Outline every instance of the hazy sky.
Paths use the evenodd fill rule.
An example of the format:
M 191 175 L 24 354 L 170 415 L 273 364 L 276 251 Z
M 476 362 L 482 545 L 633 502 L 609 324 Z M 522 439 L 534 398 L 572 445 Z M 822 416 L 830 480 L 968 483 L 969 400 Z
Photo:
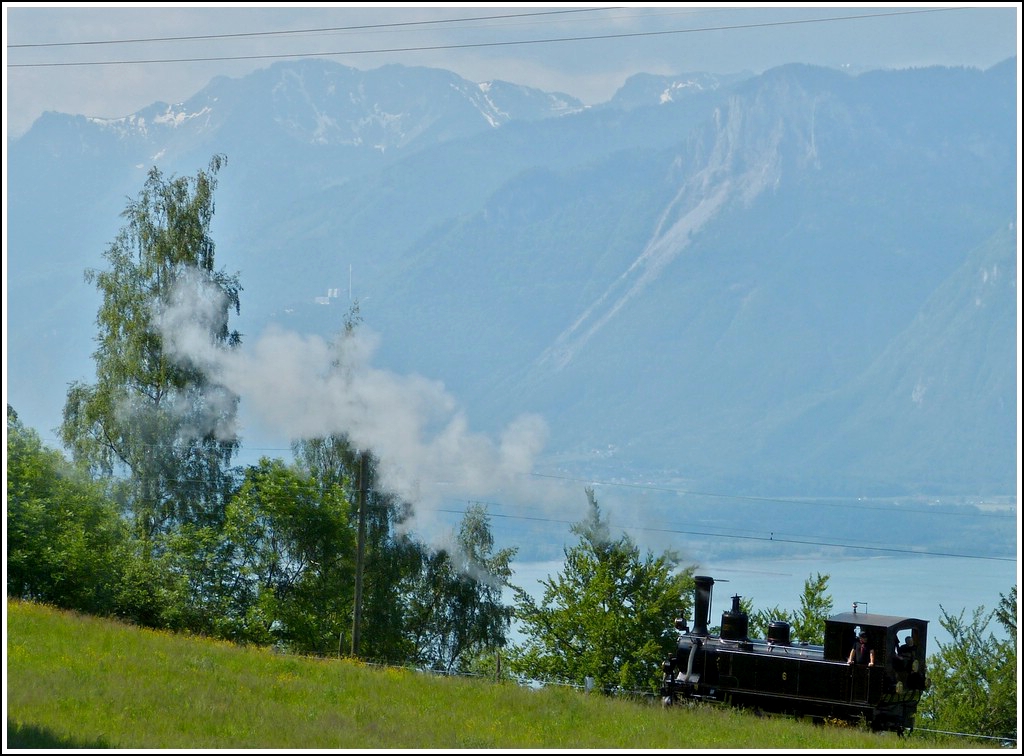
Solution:
M 447 7 L 435 4 L 172 4 L 4 3 L 4 123 L 7 136 L 18 137 L 46 110 L 106 118 L 129 115 L 155 102 L 180 103 L 195 94 L 216 76 L 238 77 L 279 60 L 318 55 L 355 68 L 370 69 L 391 63 L 445 68 L 473 81 L 498 79 L 571 94 L 590 104 L 606 101 L 635 72 L 657 73 L 762 71 L 781 64 L 798 62 L 831 66 L 906 67 L 938 64 L 986 67 L 1020 53 L 1020 3 L 996 3 L 972 5 L 859 4 L 818 6 L 752 3 L 707 5 L 661 4 L 654 6 L 532 4 Z

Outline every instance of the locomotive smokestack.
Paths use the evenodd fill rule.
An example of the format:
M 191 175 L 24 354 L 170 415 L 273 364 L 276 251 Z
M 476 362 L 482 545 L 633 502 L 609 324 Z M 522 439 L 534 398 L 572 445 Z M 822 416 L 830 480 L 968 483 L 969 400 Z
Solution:
M 693 635 L 708 636 L 708 624 L 710 617 L 712 587 L 715 581 L 711 576 L 695 576 L 695 600 L 694 611 L 695 617 Z

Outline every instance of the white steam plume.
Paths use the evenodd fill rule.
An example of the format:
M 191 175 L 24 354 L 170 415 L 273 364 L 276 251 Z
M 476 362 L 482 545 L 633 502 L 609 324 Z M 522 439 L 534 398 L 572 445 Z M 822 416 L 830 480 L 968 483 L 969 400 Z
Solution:
M 470 430 L 465 416 L 440 382 L 413 375 L 405 377 L 370 365 L 377 340 L 361 326 L 334 344 L 316 336 L 305 336 L 272 326 L 254 342 L 229 351 L 211 340 L 211 324 L 224 313 L 219 291 L 199 273 L 181 276 L 169 306 L 159 316 L 168 352 L 203 369 L 211 380 L 234 392 L 261 423 L 292 440 L 345 434 L 357 448 L 368 450 L 378 459 L 382 486 L 410 501 L 437 500 L 441 495 L 480 496 L 521 488 L 547 438 L 547 426 L 540 416 L 523 415 L 506 428 L 498 441 Z

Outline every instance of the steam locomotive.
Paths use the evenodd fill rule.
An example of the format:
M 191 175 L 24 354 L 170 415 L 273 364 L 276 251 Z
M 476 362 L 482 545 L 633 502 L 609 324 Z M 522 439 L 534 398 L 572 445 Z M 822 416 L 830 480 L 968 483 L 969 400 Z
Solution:
M 852 612 L 836 614 L 825 621 L 824 646 L 791 642 L 789 622 L 770 621 L 766 640 L 748 639 L 748 616 L 741 608 L 739 595 L 733 595 L 731 609 L 723 612 L 719 636 L 708 632 L 714 578 L 698 575 L 695 579 L 694 624 L 692 631 L 682 616 L 674 621 L 680 633 L 676 654 L 663 663 L 662 702 L 667 705 L 688 699 L 724 703 L 764 712 L 785 713 L 821 721 L 828 719 L 867 724 L 874 730 L 890 730 L 902 734 L 913 729 L 916 711 L 926 684 L 927 620 L 858 612 L 856 603 Z M 866 632 L 875 653 L 873 665 L 847 663 L 849 654 L 860 634 Z

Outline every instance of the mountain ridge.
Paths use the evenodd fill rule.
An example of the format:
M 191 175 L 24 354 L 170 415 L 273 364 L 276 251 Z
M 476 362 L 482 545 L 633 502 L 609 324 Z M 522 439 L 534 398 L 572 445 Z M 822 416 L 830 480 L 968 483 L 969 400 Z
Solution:
M 89 380 L 84 358 L 94 297 L 73 280 L 80 270 L 100 264 L 99 254 L 116 230 L 124 197 L 138 190 L 146 166 L 187 174 L 217 151 L 230 157 L 221 179 L 214 232 L 221 264 L 242 273 L 244 332 L 255 336 L 269 323 L 326 335 L 340 328 L 345 297 L 323 297 L 327 291 L 351 288 L 368 325 L 386 336 L 379 357 L 393 369 L 439 377 L 488 433 L 522 410 L 541 412 L 554 428 L 549 456 L 585 473 L 659 471 L 731 490 L 932 492 L 1007 493 L 1015 487 L 1014 431 L 992 410 L 962 449 L 949 425 L 971 417 L 965 406 L 1017 407 L 1013 375 L 1003 356 L 975 354 L 979 370 L 946 390 L 948 415 L 922 424 L 899 409 L 900 443 L 857 430 L 894 419 L 881 398 L 906 392 L 897 373 L 931 342 L 955 344 L 966 355 L 974 331 L 993 344 L 1016 343 L 1010 299 L 966 319 L 938 311 L 935 292 L 966 290 L 974 273 L 962 266 L 1002 228 L 999 269 L 1016 268 L 1003 247 L 1015 238 L 1015 122 L 1007 101 L 1015 88 L 1015 60 L 985 70 L 939 68 L 851 74 L 794 63 L 758 75 L 642 76 L 630 81 L 607 103 L 585 109 L 569 96 L 499 83 L 482 87 L 441 71 L 394 66 L 365 73 L 327 62 L 279 63 L 240 80 L 217 79 L 180 107 L 157 103 L 130 117 L 147 128 L 133 137 L 90 118 L 47 115 L 10 146 L 12 403 L 25 418 L 59 416 L 60 388 L 33 386 L 34 375 Z M 34 352 L 46 332 L 51 347 L 83 370 L 78 375 Z M 947 326 L 911 329 L 916 317 Z

